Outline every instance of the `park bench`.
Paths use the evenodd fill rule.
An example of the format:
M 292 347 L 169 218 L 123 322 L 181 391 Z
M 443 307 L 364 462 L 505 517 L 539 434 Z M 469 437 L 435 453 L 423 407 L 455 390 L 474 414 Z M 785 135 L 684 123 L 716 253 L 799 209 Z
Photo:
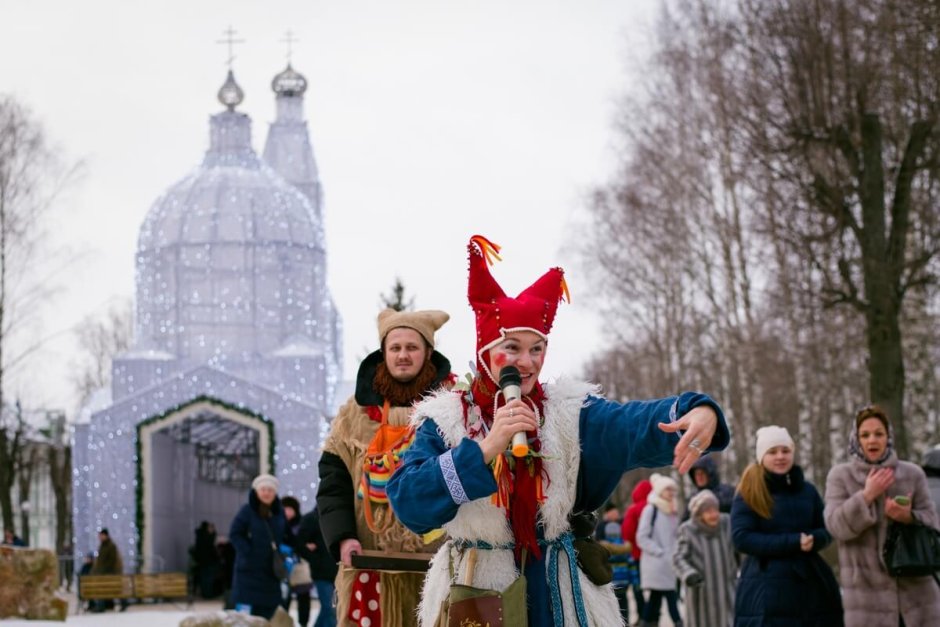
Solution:
M 78 598 L 80 612 L 87 601 L 99 600 L 130 599 L 147 600 L 187 598 L 187 607 L 193 603 L 186 574 L 181 572 L 124 575 L 84 575 L 79 578 Z

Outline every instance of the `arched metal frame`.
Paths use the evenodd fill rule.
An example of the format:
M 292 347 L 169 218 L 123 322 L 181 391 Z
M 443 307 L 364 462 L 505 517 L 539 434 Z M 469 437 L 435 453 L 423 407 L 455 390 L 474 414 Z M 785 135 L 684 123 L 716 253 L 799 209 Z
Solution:
M 259 473 L 274 473 L 274 427 L 271 421 L 256 413 L 235 407 L 209 397 L 200 397 L 159 416 L 154 416 L 137 425 L 137 479 L 138 483 L 137 516 L 138 546 L 145 562 L 142 566 L 143 572 L 149 572 L 151 565 L 146 563 L 153 554 L 153 511 L 151 481 L 153 457 L 152 450 L 152 439 L 154 435 L 167 429 L 174 430 L 188 429 L 192 419 L 200 420 L 209 415 L 249 428 L 257 432 L 257 448 L 260 464 Z

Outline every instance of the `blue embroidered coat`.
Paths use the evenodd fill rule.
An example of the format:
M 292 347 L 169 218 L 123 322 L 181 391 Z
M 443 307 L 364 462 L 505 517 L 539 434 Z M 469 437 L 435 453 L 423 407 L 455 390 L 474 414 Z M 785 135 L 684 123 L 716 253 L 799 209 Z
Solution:
M 539 511 L 538 537 L 546 543 L 541 559 L 528 558 L 524 568 L 528 584 L 528 614 L 530 627 L 556 624 L 619 625 L 619 609 L 610 587 L 591 584 L 568 557 L 573 555 L 568 517 L 572 512 L 592 512 L 605 502 L 625 471 L 638 467 L 658 467 L 671 464 L 678 435 L 662 432 L 656 424 L 675 421 L 694 407 L 707 404 L 717 411 L 720 423 L 710 450 L 721 450 L 729 443 L 729 433 L 719 406 L 706 395 L 693 393 L 657 400 L 620 403 L 600 399 L 588 384 L 563 382 L 545 386 L 546 397 L 544 422 L 540 435 L 548 483 L 544 490 L 546 498 Z M 449 571 L 452 565 L 458 581 L 463 584 L 465 551 L 451 550 L 457 540 L 495 548 L 479 550 L 472 586 L 503 590 L 519 575 L 511 547 L 513 536 L 504 511 L 490 502 L 496 486 L 491 467 L 484 463 L 479 443 L 484 434 L 468 439 L 460 391 L 437 394 L 417 406 L 414 416 L 420 425 L 414 443 L 404 456 L 404 464 L 388 482 L 387 492 L 399 520 L 418 534 L 443 527 L 452 540 L 439 549 L 426 578 L 418 619 L 421 625 L 432 626 L 451 582 Z

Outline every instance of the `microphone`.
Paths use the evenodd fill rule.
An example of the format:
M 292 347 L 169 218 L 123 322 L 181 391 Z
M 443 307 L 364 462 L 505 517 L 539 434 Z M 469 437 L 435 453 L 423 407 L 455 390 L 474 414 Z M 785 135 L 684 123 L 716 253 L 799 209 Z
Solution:
M 507 366 L 501 369 L 499 384 L 501 390 L 507 402 L 517 399 L 521 399 L 521 375 L 518 369 L 513 366 Z M 511 448 L 513 456 L 519 458 L 523 457 L 528 454 L 529 448 L 527 442 L 527 436 L 523 430 L 512 435 Z

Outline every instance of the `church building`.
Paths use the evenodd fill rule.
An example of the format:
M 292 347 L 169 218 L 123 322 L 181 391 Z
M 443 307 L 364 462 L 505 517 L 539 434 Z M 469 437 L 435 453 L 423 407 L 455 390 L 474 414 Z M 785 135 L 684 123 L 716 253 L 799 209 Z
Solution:
M 315 500 L 319 452 L 342 367 L 340 318 L 327 285 L 322 189 L 303 111 L 307 80 L 289 66 L 272 80 L 277 113 L 260 158 L 251 146 L 251 118 L 236 110 L 245 96 L 230 70 L 218 96 L 225 109 L 210 117 L 209 147 L 200 166 L 157 198 L 140 229 L 136 255 L 136 307 L 134 339 L 130 350 L 114 359 L 112 388 L 100 392 L 73 432 L 75 551 L 79 555 L 96 549 L 98 529 L 107 528 L 124 556 L 125 570 L 185 570 L 194 529 L 204 520 L 213 522 L 222 536 L 239 506 L 246 502 L 252 477 L 269 471 L 280 479 L 280 495 L 293 494 L 309 509 Z

